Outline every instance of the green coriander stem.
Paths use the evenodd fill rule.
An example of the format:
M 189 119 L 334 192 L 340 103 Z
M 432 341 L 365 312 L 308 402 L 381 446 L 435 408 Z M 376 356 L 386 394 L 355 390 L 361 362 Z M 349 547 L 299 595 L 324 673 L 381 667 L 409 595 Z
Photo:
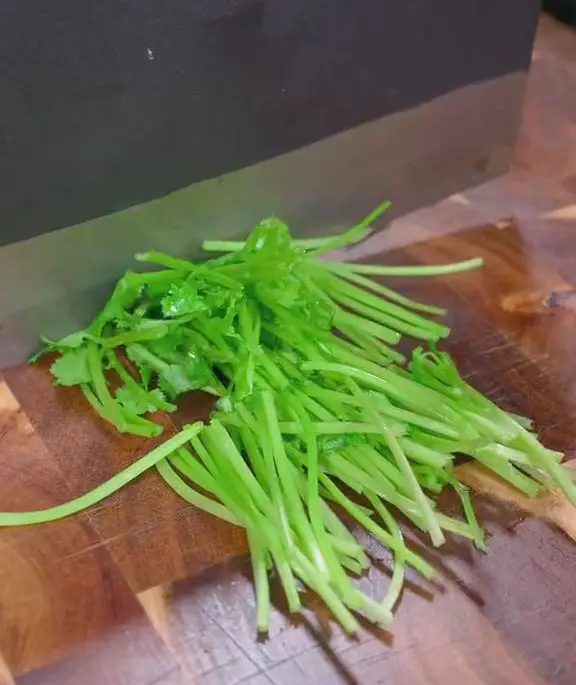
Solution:
M 256 595 L 256 600 L 257 614 L 256 618 L 257 630 L 265 634 L 269 628 L 270 604 L 270 592 L 266 566 L 266 551 L 258 534 L 248 529 L 248 539 L 252 565 Z
M 118 490 L 128 483 L 165 458 L 188 441 L 191 437 L 198 434 L 203 428 L 203 424 L 199 422 L 186 427 L 176 435 L 169 439 L 113 477 L 93 490 L 69 502 L 48 509 L 21 513 L 0 513 L 0 526 L 17 526 L 35 524 L 60 519 L 83 510 L 102 500 Z
M 176 493 L 186 501 L 198 508 L 203 510 L 212 515 L 235 525 L 243 525 L 230 510 L 217 502 L 199 493 L 185 483 L 170 465 L 167 460 L 162 460 L 156 464 L 156 468 L 163 479 Z
M 446 314 L 446 309 L 429 305 L 412 300 L 389 288 L 375 281 L 355 273 L 350 270 L 351 264 L 339 262 L 322 262 L 321 266 L 327 270 L 338 275 L 350 282 L 359 285 L 403 306 L 416 311 L 442 316 Z
M 403 545 L 399 545 L 397 540 L 379 526 L 356 505 L 347 498 L 324 473 L 319 476 L 321 482 L 328 491 L 333 497 L 335 501 L 339 504 L 352 516 L 371 534 L 387 546 L 395 551 L 403 551 Z M 434 571 L 432 567 L 420 557 L 407 549 L 406 557 L 406 561 L 428 579 L 434 576 Z
M 150 251 L 142 253 L 138 253 L 134 256 L 136 260 L 142 262 L 154 263 L 163 266 L 167 268 L 185 272 L 192 271 L 198 268 L 198 265 L 188 260 L 173 257 L 169 255 L 156 251 Z
M 363 264 L 358 264 L 354 263 L 349 265 L 351 273 L 378 276 L 433 276 L 453 274 L 470 270 L 481 267 L 483 263 L 482 258 L 474 258 L 469 260 L 443 265 L 400 266 L 387 266 Z

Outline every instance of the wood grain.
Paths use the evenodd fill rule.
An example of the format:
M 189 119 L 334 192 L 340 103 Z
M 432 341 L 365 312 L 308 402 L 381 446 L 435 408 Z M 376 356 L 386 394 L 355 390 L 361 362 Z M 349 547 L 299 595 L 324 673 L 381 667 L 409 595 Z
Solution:
M 236 555 L 245 551 L 245 539 L 240 530 L 214 520 L 203 512 L 193 509 L 165 488 L 155 471 L 150 471 L 127 489 L 120 490 L 101 506 L 94 507 L 86 515 L 100 542 L 110 554 L 133 590 L 137 592 L 180 577 L 184 577 L 231 554 Z M 70 494 L 77 496 L 109 478 L 171 434 L 173 428 L 167 417 L 161 419 L 165 426 L 165 433 L 154 441 L 120 434 L 94 414 L 81 395 L 74 389 L 52 387 L 48 361 L 36 365 L 9 370 L 4 374 L 15 396 L 26 411 L 27 416 L 66 479 Z
M 355 641 L 343 635 L 316 597 L 310 597 L 302 618 L 289 618 L 280 592 L 275 588 L 270 639 L 259 642 L 254 632 L 254 600 L 242 534 L 179 502 L 151 472 L 86 514 L 36 528 L 0 530 L 0 685 L 280 685 L 311 681 L 324 685 L 428 684 L 455 685 L 572 685 L 576 680 L 576 654 L 573 638 L 576 621 L 576 546 L 553 525 L 527 514 L 533 511 L 573 532 L 571 512 L 554 497 L 539 502 L 522 500 L 465 467 L 483 494 L 475 499 L 481 518 L 490 533 L 488 553 L 480 554 L 461 541 L 451 540 L 441 556 L 408 533 L 439 571 L 433 584 L 410 575 L 392 634 L 365 626 Z M 435 262 L 483 254 L 486 270 L 443 279 L 394 281 L 408 295 L 449 306 L 453 335 L 449 347 L 469 381 L 508 409 L 533 416 L 545 442 L 575 458 L 576 378 L 572 355 L 576 310 L 576 157 L 574 81 L 576 77 L 576 37 L 549 19 L 541 20 L 515 171 L 502 179 L 458 195 L 395 222 L 389 229 L 354 249 L 352 256 L 391 262 Z M 87 490 L 139 456 L 150 444 L 115 434 L 93 416 L 75 391 L 53 389 L 45 366 L 10 369 L 0 383 L 0 508 L 19 510 L 58 503 Z M 378 597 L 389 580 L 389 554 L 372 541 L 366 540 L 376 563 L 361 585 Z M 493 225 L 452 236 L 437 237 L 486 222 Z M 185 411 L 201 411 L 194 401 Z M 412 244 L 389 254 L 389 248 Z
M 515 506 L 523 502 L 481 498 L 478 502 L 480 517 L 490 532 L 489 551 L 483 556 L 461 541 L 451 540 L 441 556 L 410 532 L 414 542 L 439 570 L 434 584 L 410 575 L 392 634 L 366 626 L 355 641 L 343 635 L 319 601 L 312 596 L 301 619 L 288 618 L 281 592 L 276 587 L 270 640 L 257 641 L 254 631 L 254 597 L 246 560 L 222 561 L 242 553 L 244 542 L 234 529 L 207 518 L 177 501 L 151 473 L 87 514 L 37 529 L 1 531 L 0 650 L 17 683 L 73 683 L 81 676 L 85 683 L 225 683 L 293 683 L 311 673 L 321 683 L 489 683 L 570 685 L 576 677 L 576 657 L 570 638 L 576 617 L 576 603 L 566 600 L 576 595 L 576 546 L 566 537 Z M 549 246 L 560 245 L 570 260 L 571 235 L 560 227 L 537 248 L 524 245 L 513 221 L 448 236 L 375 257 L 374 261 L 434 263 L 481 253 L 487 262 L 484 271 L 434 279 L 400 279 L 394 284 L 409 294 L 449 307 L 453 336 L 448 346 L 471 382 L 509 409 L 533 416 L 549 444 L 570 451 L 576 397 L 571 393 L 576 377 L 569 362 L 569 341 L 576 319 L 576 310 L 570 303 L 571 285 L 556 267 L 559 253 Z M 82 492 L 137 457 L 145 447 L 141 440 L 116 435 L 94 418 L 74 391 L 51 388 L 45 367 L 8 370 L 0 392 L 3 407 L 1 500 L 5 509 L 49 504 Z M 368 542 L 377 564 L 361 582 L 375 596 L 382 595 L 389 578 L 389 556 L 376 543 Z M 198 574 L 200 567 L 222 562 Z
M 136 636 L 139 647 L 163 652 L 165 647 L 146 623 L 141 630 L 144 613 L 119 570 L 85 517 L 80 515 L 62 521 L 23 529 L 3 529 L 0 538 L 0 650 L 7 668 L 15 675 L 52 662 L 66 663 L 72 653 L 84 654 L 85 660 L 96 645 L 113 641 L 115 649 L 106 651 L 110 674 L 115 668 L 134 675 L 135 681 L 148 669 L 154 673 L 155 663 L 146 664 L 141 655 L 131 660 L 129 650 Z M 0 453 L 2 457 L 2 477 L 0 481 L 0 499 L 4 510 L 23 510 L 46 507 L 70 498 L 71 493 L 56 461 L 22 411 L 6 383 L 0 384 Z
M 513 505 L 523 512 L 536 516 L 555 525 L 562 530 L 576 542 L 576 508 L 561 491 L 555 489 L 539 497 L 529 498 L 513 488 L 493 473 L 478 463 L 468 463 L 458 466 L 455 470 L 456 477 L 462 482 L 468 485 L 477 492 Z M 576 468 L 576 460 L 571 459 L 566 465 L 572 468 Z

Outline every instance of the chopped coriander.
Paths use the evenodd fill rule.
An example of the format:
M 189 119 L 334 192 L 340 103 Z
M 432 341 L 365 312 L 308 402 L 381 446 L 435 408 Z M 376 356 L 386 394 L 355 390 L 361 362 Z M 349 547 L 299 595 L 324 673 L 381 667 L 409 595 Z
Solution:
M 254 574 L 258 631 L 268 630 L 270 607 L 269 569 L 275 568 L 291 611 L 301 610 L 301 583 L 318 593 L 347 632 L 357 630 L 356 612 L 377 624 L 388 625 L 401 592 L 407 565 L 430 578 L 434 569 L 406 545 L 396 517 L 399 512 L 440 547 L 447 532 L 467 538 L 483 550 L 485 539 L 468 490 L 453 477 L 455 456 L 473 458 L 531 497 L 555 483 L 576 503 L 576 484 L 560 462 L 562 456 L 540 445 L 529 420 L 501 410 L 466 382 L 447 353 L 435 349 L 436 342 L 450 334 L 446 324 L 436 320 L 445 310 L 411 300 L 367 276 L 421 276 L 457 273 L 480 265 L 478 258 L 451 265 L 394 267 L 316 261 L 316 255 L 362 240 L 389 203 L 385 203 L 342 235 L 293 241 L 287 225 L 275 217 L 260 221 L 245 242 L 207 241 L 205 249 L 227 253 L 214 259 L 194 262 L 151 251 L 136 256 L 160 267 L 157 271 L 125 274 L 90 327 L 57 341 L 42 339 L 46 349 L 60 354 L 51 367 L 55 385 L 78 386 L 96 412 L 120 431 L 148 436 L 159 435 L 163 425 L 143 415 L 174 411 L 180 395 L 199 389 L 216 396 L 210 422 L 187 427 L 103 485 L 72 501 L 41 512 L 0 513 L 0 526 L 23 525 L 58 519 L 91 506 L 155 465 L 165 484 L 191 504 L 246 530 Z M 331 509 L 333 503 L 394 553 L 394 571 L 385 598 L 379 602 L 359 591 L 350 575 L 365 572 L 370 562 L 365 550 Z M 446 488 L 453 488 L 462 502 L 462 519 L 438 511 L 435 496 Z M 421 341 L 408 360 L 395 347 L 403 336 Z

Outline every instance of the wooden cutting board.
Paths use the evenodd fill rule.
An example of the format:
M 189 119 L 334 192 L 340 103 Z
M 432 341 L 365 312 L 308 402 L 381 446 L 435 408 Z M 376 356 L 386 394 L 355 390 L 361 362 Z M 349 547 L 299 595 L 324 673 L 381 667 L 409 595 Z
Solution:
M 254 632 L 254 605 L 242 533 L 187 506 L 165 488 L 155 474 L 150 473 L 83 515 L 38 527 L 0 530 L 0 685 L 12 683 L 31 685 L 174 685 L 184 683 L 262 685 L 307 682 L 411 685 L 415 683 L 535 685 L 545 683 L 572 685 L 576 680 L 576 653 L 572 643 L 576 621 L 576 546 L 563 532 L 494 497 L 477 500 L 481 519 L 491 533 L 488 554 L 479 554 L 461 541 L 450 542 L 442 553 L 423 550 L 440 571 L 434 584 L 411 575 L 391 634 L 367 625 L 356 641 L 344 636 L 313 596 L 302 619 L 289 621 L 279 592 L 269 641 L 257 641 Z M 453 336 L 447 346 L 470 381 L 507 409 L 534 417 L 546 444 L 573 456 L 576 406 L 576 374 L 573 349 L 576 324 L 576 293 L 569 280 L 576 271 L 576 236 L 560 225 L 523 243 L 512 222 L 503 222 L 375 257 L 373 261 L 391 263 L 438 263 L 481 255 L 487 262 L 484 270 L 438 279 L 393 279 L 392 284 L 411 296 L 449 307 Z M 7 370 L 0 385 L 0 510 L 47 507 L 78 495 L 111 476 L 150 447 L 149 441 L 119 435 L 95 418 L 75 389 L 53 388 L 45 365 Z M 377 566 L 363 582 L 375 595 L 381 595 L 388 576 L 389 556 L 377 545 L 370 542 Z M 183 411 L 189 416 L 207 411 L 194 400 Z M 574 532 L 570 510 L 562 509 L 566 530 Z M 469 470 L 469 478 L 484 478 Z

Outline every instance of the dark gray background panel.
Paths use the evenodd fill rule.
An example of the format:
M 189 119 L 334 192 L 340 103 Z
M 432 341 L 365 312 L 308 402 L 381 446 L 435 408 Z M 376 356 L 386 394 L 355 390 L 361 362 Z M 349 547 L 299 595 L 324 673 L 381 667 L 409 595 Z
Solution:
M 197 256 L 203 237 L 243 237 L 262 217 L 276 213 L 288 222 L 296 235 L 324 234 L 346 228 L 386 198 L 393 200 L 393 207 L 376 225 L 383 228 L 390 218 L 506 171 L 515 141 L 525 77 L 524 71 L 473 85 L 465 86 L 417 107 L 387 116 L 291 152 L 211 180 L 202 181 L 158 199 L 80 224 L 7 245 L 0 249 L 0 367 L 20 362 L 37 346 L 40 332 L 56 338 L 87 324 L 110 291 L 113 281 L 127 268 L 136 266 L 132 258 L 134 252 L 154 248 L 181 255 Z
M 371 120 L 406 109 L 470 83 L 485 81 L 527 67 L 539 3 L 535 0 L 0 0 L 0 245 L 125 208 L 205 179 L 214 178 L 287 152 Z

